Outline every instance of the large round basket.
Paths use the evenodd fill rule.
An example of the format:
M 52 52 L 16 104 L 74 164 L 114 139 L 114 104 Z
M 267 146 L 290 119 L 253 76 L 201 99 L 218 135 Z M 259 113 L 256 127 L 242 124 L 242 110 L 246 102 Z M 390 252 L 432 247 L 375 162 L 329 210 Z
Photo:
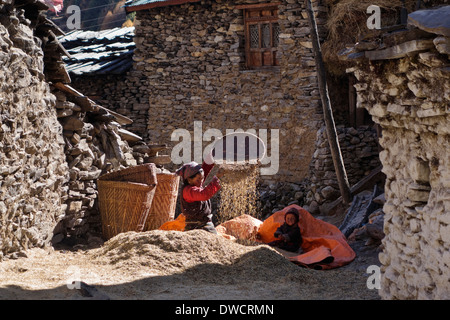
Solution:
M 102 229 L 103 237 L 107 240 L 122 232 L 133 231 L 142 231 L 151 208 L 153 198 L 156 190 L 154 185 L 139 184 L 130 182 L 108 181 L 98 180 L 99 204 L 102 222 Z
M 151 208 L 157 185 L 156 174 L 156 166 L 152 163 L 124 169 L 101 176 L 98 180 L 98 194 L 99 206 L 102 223 L 102 231 L 103 237 L 107 240 L 122 232 L 133 231 L 143 231 L 148 216 Z
M 153 163 L 147 163 L 145 164 L 139 165 L 123 169 L 105 174 L 100 176 L 98 180 L 117 181 L 130 182 L 141 183 L 145 184 L 152 185 L 157 183 L 156 169 L 156 165 Z
M 174 219 L 178 194 L 179 182 L 180 178 L 177 174 L 158 173 L 157 178 L 158 182 L 149 215 L 145 224 L 144 231 L 154 230 L 157 229 L 166 222 Z

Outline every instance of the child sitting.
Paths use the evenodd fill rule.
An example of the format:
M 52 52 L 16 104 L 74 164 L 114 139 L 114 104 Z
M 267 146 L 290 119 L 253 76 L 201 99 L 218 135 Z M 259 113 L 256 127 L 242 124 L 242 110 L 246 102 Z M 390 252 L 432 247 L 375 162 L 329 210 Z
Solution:
M 270 246 L 274 246 L 287 251 L 296 252 L 298 251 L 302 242 L 302 239 L 299 226 L 298 227 L 299 217 L 299 213 L 297 209 L 291 208 L 286 212 L 285 217 L 285 223 L 278 228 L 274 234 L 274 237 L 278 239 L 269 243 Z

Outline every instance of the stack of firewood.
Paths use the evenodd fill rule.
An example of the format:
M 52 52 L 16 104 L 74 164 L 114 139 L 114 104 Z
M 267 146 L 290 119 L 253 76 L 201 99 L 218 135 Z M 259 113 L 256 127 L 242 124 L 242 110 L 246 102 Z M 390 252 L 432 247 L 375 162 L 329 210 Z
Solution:
M 99 229 L 101 225 L 97 202 L 97 188 L 96 179 L 101 175 L 109 172 L 144 163 L 153 163 L 160 166 L 171 162 L 170 157 L 165 155 L 158 155 L 159 152 L 167 149 L 166 145 L 149 145 L 141 140 L 143 139 L 122 127 L 133 122 L 125 117 L 99 105 L 70 86 L 59 82 L 53 85 L 53 94 L 57 97 L 56 105 L 58 119 L 62 125 L 66 158 L 69 168 L 69 190 L 66 202 L 68 206 L 64 225 L 61 228 L 61 239 L 64 233 L 72 233 L 77 236 L 89 233 L 95 234 Z

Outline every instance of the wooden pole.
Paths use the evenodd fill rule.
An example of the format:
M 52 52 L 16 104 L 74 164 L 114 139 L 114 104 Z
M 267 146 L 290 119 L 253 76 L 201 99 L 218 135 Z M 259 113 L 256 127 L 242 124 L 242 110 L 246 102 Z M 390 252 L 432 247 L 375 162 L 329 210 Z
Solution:
M 316 21 L 312 7 L 311 0 L 306 0 L 307 4 L 307 10 L 311 31 L 312 43 L 314 52 L 317 71 L 319 88 L 322 104 L 328 139 L 330 147 L 335 170 L 342 199 L 345 204 L 349 204 L 352 198 L 345 168 L 340 148 L 331 106 L 326 79 L 326 74 L 323 62 L 319 39 Z

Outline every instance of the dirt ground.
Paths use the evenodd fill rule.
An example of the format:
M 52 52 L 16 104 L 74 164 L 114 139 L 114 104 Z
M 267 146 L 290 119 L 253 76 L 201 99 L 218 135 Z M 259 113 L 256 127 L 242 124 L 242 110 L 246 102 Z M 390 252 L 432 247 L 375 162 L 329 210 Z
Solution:
M 289 261 L 276 251 L 266 245 L 244 244 L 199 230 L 184 232 L 155 230 L 141 233 L 131 232 L 120 234 L 97 248 L 82 247 L 77 250 L 65 250 L 61 248 L 33 249 L 25 252 L 24 257 L 0 261 L 0 299 L 31 299 L 74 300 L 110 299 L 123 300 L 137 299 L 190 300 L 196 299 L 207 300 L 288 300 L 311 299 L 358 299 L 371 300 L 380 299 L 376 289 L 368 290 L 366 283 L 369 276 L 366 272 L 368 265 L 379 265 L 377 249 L 365 246 L 361 241 L 350 244 L 357 254 L 356 259 L 348 265 L 332 270 L 313 270 L 300 267 Z

